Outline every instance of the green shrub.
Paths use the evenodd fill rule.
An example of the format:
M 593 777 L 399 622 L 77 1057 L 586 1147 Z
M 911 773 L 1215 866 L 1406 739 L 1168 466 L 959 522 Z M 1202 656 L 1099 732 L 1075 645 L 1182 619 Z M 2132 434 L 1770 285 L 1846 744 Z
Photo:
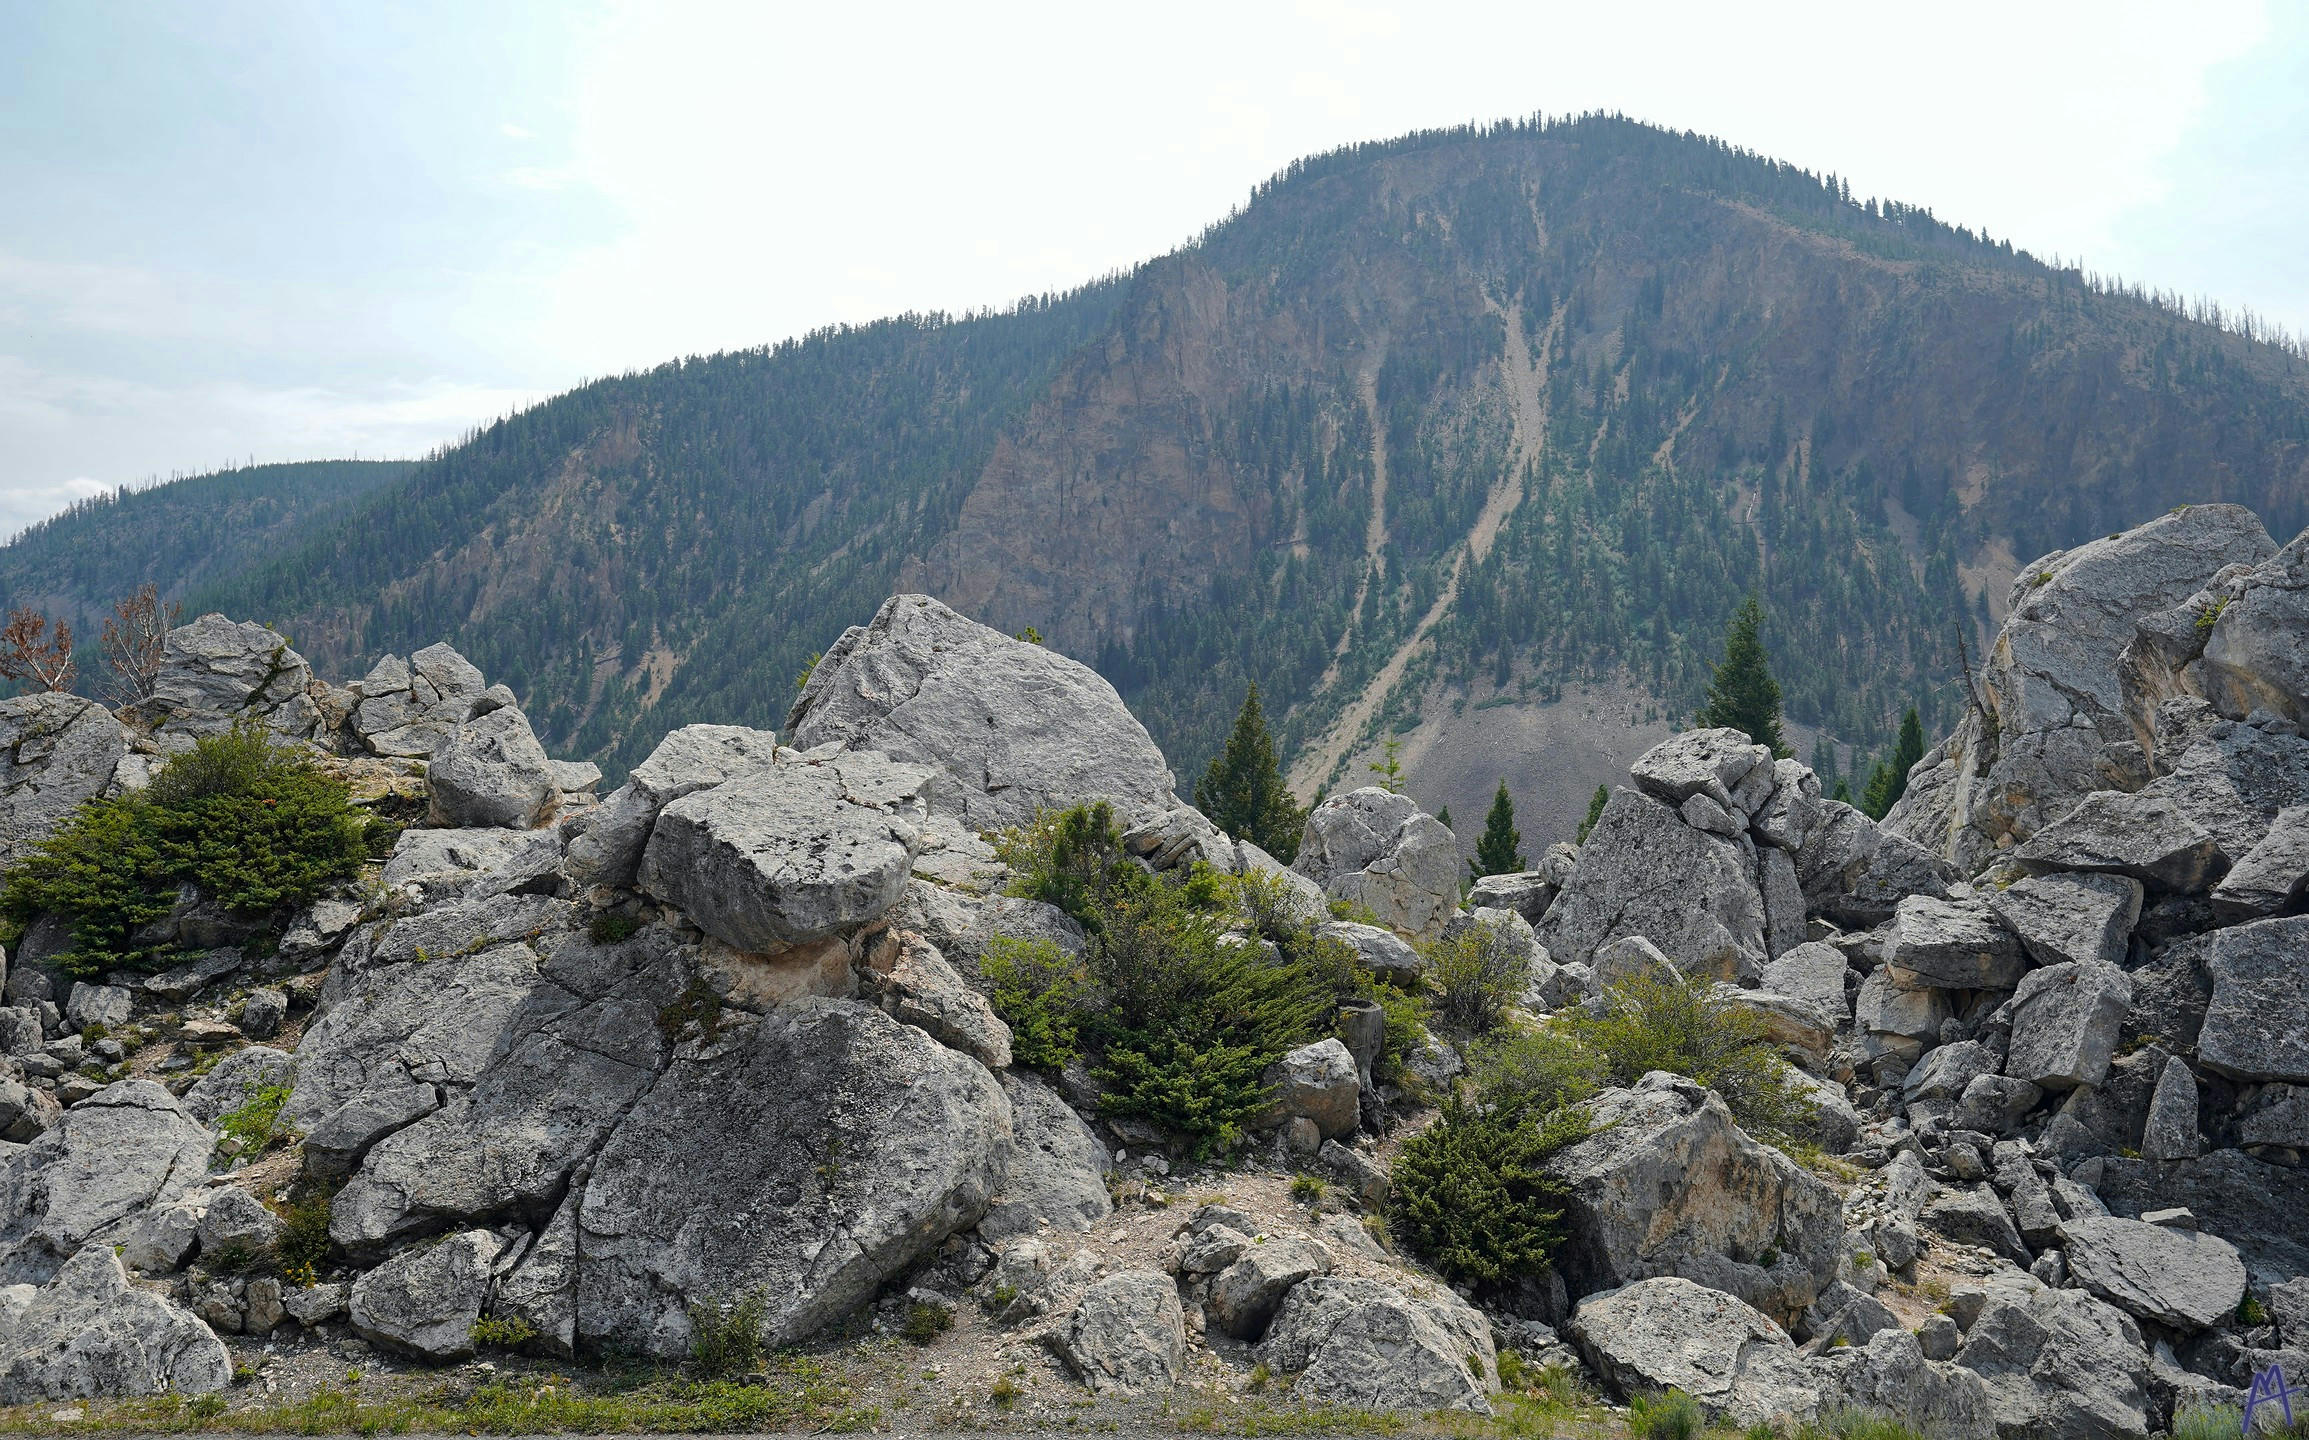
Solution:
M 1901 1420 L 1882 1412 L 1848 1408 L 1835 1411 L 1798 1427 L 1795 1440 L 1927 1440 L 1921 1432 Z M 2239 1430 L 2238 1411 L 2228 1410 L 2228 1429 L 2199 1439 L 2210 1440 L 2236 1440 Z M 2183 1440 L 2177 1417 L 2173 1432 L 2174 1440 Z
M 1321 1200 L 1327 1188 L 1325 1181 L 1319 1177 L 1304 1173 L 1295 1175 L 1290 1184 L 1289 1193 L 1293 1201 L 1306 1204 L 1315 1204 Z
M 1389 1223 L 1395 1236 L 1427 1258 L 1447 1278 L 1497 1287 L 1520 1273 L 1546 1267 L 1564 1235 L 1561 1218 L 1565 1189 L 1543 1171 L 1548 1157 L 1589 1134 L 1587 1115 L 1576 1106 L 1546 1112 L 1511 1099 L 1489 1105 L 1470 1104 L 1455 1096 L 1446 1098 L 1439 1120 L 1404 1145 L 1394 1167 Z
M 470 1330 L 470 1338 L 477 1347 L 489 1347 L 510 1350 L 519 1349 L 537 1338 L 538 1332 L 528 1320 L 518 1316 L 485 1315 L 476 1319 Z
M 54 910 L 69 922 L 74 948 L 60 960 L 69 974 L 86 975 L 113 967 L 165 968 L 166 958 L 134 939 L 138 931 L 168 916 L 185 881 L 235 914 L 250 917 L 281 916 L 357 870 L 367 854 L 362 816 L 350 803 L 345 787 L 319 773 L 305 752 L 274 746 L 261 726 L 246 722 L 224 735 L 204 738 L 161 768 L 145 791 L 84 803 L 53 833 L 0 875 L 0 903 L 19 919 Z
M 1406 1076 L 1409 1061 L 1426 1036 L 1427 1004 L 1419 994 L 1387 984 L 1372 986 L 1370 997 L 1381 1006 L 1383 1017 L 1382 1048 L 1373 1065 L 1374 1078 L 1381 1083 L 1400 1084 Z
M 953 1312 L 943 1306 L 920 1302 L 913 1302 L 908 1305 L 902 1327 L 902 1335 L 908 1342 L 918 1346 L 927 1346 L 952 1329 L 955 1319 Z
M 2242 1411 L 2232 1406 L 2196 1404 L 2182 1408 L 2174 1414 L 2170 1429 L 2171 1440 L 2236 1440 L 2243 1434 Z
M 1083 961 L 1067 955 L 1050 941 L 998 937 L 992 941 L 980 964 L 980 976 L 991 986 L 994 1011 L 1011 1028 L 1013 1062 L 1025 1068 L 1059 1070 L 1080 1056 L 1079 1016 L 1093 987 L 1088 967 Z
M 286 1282 L 300 1286 L 316 1283 L 328 1259 L 331 1244 L 329 1231 L 332 1209 L 330 1197 L 325 1193 L 318 1193 L 276 1208 L 284 1220 L 282 1232 L 275 1246 L 275 1254 Z
M 1455 934 L 1424 943 L 1421 948 L 1437 1021 L 1446 1029 L 1462 1035 L 1484 1035 L 1497 1028 L 1508 1005 L 1520 1001 L 1530 978 L 1531 952 L 1506 925 L 1494 921 L 1469 925 Z
M 687 1313 L 691 1327 L 691 1356 L 694 1367 L 703 1375 L 717 1378 L 741 1374 L 757 1368 L 764 1354 L 763 1331 L 768 1311 L 767 1295 L 758 1290 L 733 1300 L 704 1304 L 692 1302 Z
M 1694 1440 L 1706 1426 L 1704 1416 L 1697 1402 L 1688 1394 L 1676 1388 L 1655 1394 L 1640 1394 L 1632 1397 L 1629 1409 L 1629 1430 L 1636 1440 Z
M 1722 1000 L 1704 978 L 1679 983 L 1640 976 L 1607 991 L 1607 1011 L 1601 1016 L 1578 1015 L 1562 1022 L 1566 1033 L 1598 1054 L 1607 1084 L 1628 1086 L 1653 1069 L 1686 1075 L 1718 1093 L 1744 1129 L 1772 1140 L 1797 1138 L 1813 1117 L 1815 1106 L 1794 1080 L 1792 1070 L 1754 1012 Z
M 265 1086 L 253 1092 L 242 1105 L 220 1116 L 214 1126 L 220 1133 L 239 1141 L 246 1153 L 252 1155 L 262 1152 L 278 1134 L 279 1115 L 290 1093 L 288 1086 Z
M 1487 1102 L 1518 1105 L 1534 1113 L 1545 1113 L 1590 1099 L 1602 1085 L 1605 1064 L 1601 1056 L 1560 1029 L 1551 1027 L 1506 1031 L 1472 1048 L 1469 1057 L 1470 1079 Z
M 619 943 L 629 938 L 641 928 L 639 917 L 615 911 L 605 910 L 595 913 L 588 925 L 588 937 L 595 945 L 607 945 Z
M 1124 897 L 1143 892 L 1157 882 L 1122 850 L 1120 829 L 1110 804 L 1101 801 L 1056 812 L 1039 812 L 1031 824 L 994 837 L 995 854 L 1016 873 L 1007 893 L 1055 905 L 1095 935 L 1102 927 L 1108 912 Z

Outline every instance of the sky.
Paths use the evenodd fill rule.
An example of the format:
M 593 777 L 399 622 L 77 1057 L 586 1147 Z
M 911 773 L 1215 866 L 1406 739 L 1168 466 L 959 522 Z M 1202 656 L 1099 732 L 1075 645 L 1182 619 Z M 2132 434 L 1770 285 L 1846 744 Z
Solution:
M 460 1 L 153 4 L 0 0 L 0 535 L 104 488 L 249 461 L 417 455 L 580 380 L 899 312 L 988 308 L 1124 268 L 1185 241 L 1297 156 L 1422 127 L 1599 109 L 1713 135 L 2087 267 L 2249 308 L 2301 334 L 2309 323 L 2309 6 L 2283 3 L 1859 6 L 1180 0 L 1161 6 Z

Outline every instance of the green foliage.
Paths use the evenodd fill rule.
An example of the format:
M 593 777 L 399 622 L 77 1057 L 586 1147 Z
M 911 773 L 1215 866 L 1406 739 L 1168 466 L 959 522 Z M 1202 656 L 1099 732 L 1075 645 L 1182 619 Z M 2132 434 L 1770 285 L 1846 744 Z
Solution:
M 1062 910 L 1094 934 L 1102 928 L 1109 913 L 1127 897 L 1147 893 L 1155 883 L 1122 849 L 1120 829 L 1109 802 L 1100 801 L 1054 813 L 1039 813 L 1030 825 L 995 836 L 995 854 L 1017 874 L 1007 889 L 1011 895 L 1045 902 Z
M 283 1230 L 274 1250 L 285 1281 L 293 1285 L 308 1285 L 317 1282 L 328 1260 L 331 1243 L 329 1229 L 332 1207 L 327 1193 L 315 1193 L 276 1208 L 283 1219 Z
M 1050 941 L 996 937 L 979 964 L 981 976 L 990 986 L 995 1013 L 1011 1028 L 1013 1061 L 1024 1068 L 1058 1071 L 1080 1056 L 1079 1018 L 1094 988 L 1086 963 L 1067 955 Z
M 1426 1036 L 1427 1004 L 1420 994 L 1384 983 L 1371 986 L 1369 997 L 1381 1006 L 1383 1017 L 1382 1049 L 1373 1064 L 1374 1078 L 1382 1083 L 1401 1083 L 1407 1075 L 1408 1062 Z
M 1925 745 L 1919 712 L 1912 705 L 1904 716 L 1894 750 L 1889 760 L 1878 762 L 1873 770 L 1859 807 L 1873 819 L 1883 819 L 1905 792 L 1911 769 L 1924 757 Z
M 2173 1415 L 2170 1430 L 2170 1440 L 2238 1440 L 2243 1433 L 2242 1412 L 2237 1406 L 2209 1405 L 2200 1403 L 2182 1407 Z
M 1258 687 L 1250 684 L 1225 748 L 1214 759 L 1193 793 L 1196 808 L 1228 835 L 1253 843 L 1287 865 L 1295 859 L 1306 815 L 1285 786 L 1261 705 Z
M 1312 1205 L 1321 1201 L 1327 1189 L 1326 1183 L 1322 1178 L 1310 1174 L 1300 1173 L 1293 1176 L 1289 1189 L 1290 1198 L 1299 1203 Z
M 1470 1037 L 1487 1034 L 1498 1026 L 1507 1006 L 1520 1001 L 1531 974 L 1531 952 L 1505 924 L 1494 921 L 1470 924 L 1447 936 L 1424 942 L 1418 947 L 1425 962 L 1425 980 L 1433 998 L 1434 1016 L 1443 1029 Z
M 1451 1095 L 1434 1125 L 1405 1143 L 1394 1165 L 1390 1231 L 1451 1279 L 1492 1287 L 1547 1266 L 1564 1235 L 1561 1217 L 1566 1191 L 1543 1170 L 1549 1156 L 1588 1134 L 1588 1118 L 1577 1106 L 1546 1111 L 1505 1096 L 1474 1105 Z
M 1519 850 L 1521 835 L 1516 827 L 1513 802 L 1502 778 L 1486 816 L 1485 827 L 1479 839 L 1475 856 L 1468 863 L 1472 878 L 1480 879 L 1492 875 L 1515 873 L 1528 869 L 1528 863 Z
M 2250 1328 L 2269 1323 L 2270 1317 L 2266 1308 L 2249 1289 L 2240 1300 L 2236 1314 L 2239 1326 Z
M 1472 1048 L 1468 1058 L 1471 1082 L 1486 1101 L 1513 1105 L 1544 1114 L 1584 1102 L 1606 1083 L 1606 1063 L 1601 1055 L 1557 1027 L 1511 1029 Z
M 1793 1440 L 1928 1440 L 1924 1433 L 1896 1417 L 1873 1410 L 1846 1408 L 1833 1411 L 1818 1419 L 1806 1422 L 1797 1428 Z M 2218 1440 L 2237 1440 L 2236 1412 L 2231 1410 L 2230 1431 Z M 2177 1423 L 2173 1433 L 2173 1440 L 2183 1440 Z
M 1584 844 L 1588 836 L 1599 821 L 1611 797 L 1608 785 L 1599 784 L 1591 799 L 1585 815 L 1576 832 L 1575 843 Z
M 595 913 L 588 925 L 588 937 L 595 945 L 606 945 L 619 943 L 629 938 L 641 928 L 641 920 L 633 915 L 615 911 L 604 910 Z
M 1391 793 L 1401 793 L 1403 771 L 1399 759 L 1402 743 L 1399 737 L 1390 733 L 1383 742 L 1382 758 L 1378 761 L 1368 763 L 1366 768 L 1379 776 L 1380 787 Z
M 477 1347 L 517 1350 L 536 1340 L 538 1333 L 533 1324 L 520 1316 L 500 1316 L 491 1314 L 478 1317 L 471 1327 L 469 1337 Z
M 203 738 L 158 771 L 147 791 L 84 803 L 54 832 L 0 875 L 0 903 L 20 919 L 51 910 L 66 916 L 75 944 L 63 962 L 71 973 L 88 974 L 112 967 L 165 968 L 165 955 L 134 937 L 171 913 L 179 884 L 187 882 L 238 915 L 278 917 L 358 869 L 366 854 L 363 822 L 342 785 L 321 775 L 305 753 L 271 744 L 263 727 L 250 721 L 221 736 Z
M 1693 1397 L 1679 1389 L 1672 1388 L 1664 1392 L 1631 1396 L 1629 1411 L 1629 1431 L 1634 1440 L 1694 1440 L 1706 1427 L 1704 1414 Z
M 1719 1094 L 1743 1128 L 1766 1139 L 1785 1140 L 1800 1136 L 1815 1107 L 1795 1081 L 1791 1070 L 1754 1011 L 1725 1002 L 1703 978 L 1676 983 L 1645 976 L 1630 980 L 1607 991 L 1607 1009 L 1601 1017 L 1579 1014 L 1559 1022 L 1566 1034 L 1598 1055 L 1606 1084 L 1628 1086 L 1653 1069 L 1686 1075 Z
M 956 1319 L 953 1312 L 944 1306 L 912 1301 L 907 1307 L 902 1325 L 902 1337 L 915 1346 L 927 1346 L 952 1329 Z
M 1781 725 L 1781 690 L 1771 672 L 1761 636 L 1764 614 L 1759 599 L 1751 593 L 1735 613 L 1727 631 L 1724 654 L 1710 682 L 1707 701 L 1695 717 L 1698 728 L 1729 727 L 1746 733 L 1753 742 L 1768 746 L 1776 756 L 1789 756 Z
M 239 1141 L 248 1155 L 260 1153 L 276 1138 L 280 1113 L 290 1095 L 289 1087 L 276 1085 L 259 1088 L 240 1106 L 218 1117 L 214 1127 L 219 1133 Z
M 691 1329 L 690 1349 L 692 1365 L 701 1375 L 718 1378 L 739 1375 L 758 1368 L 764 1354 L 764 1328 L 769 1310 L 766 1293 L 758 1290 L 716 1303 L 691 1302 L 687 1313 Z

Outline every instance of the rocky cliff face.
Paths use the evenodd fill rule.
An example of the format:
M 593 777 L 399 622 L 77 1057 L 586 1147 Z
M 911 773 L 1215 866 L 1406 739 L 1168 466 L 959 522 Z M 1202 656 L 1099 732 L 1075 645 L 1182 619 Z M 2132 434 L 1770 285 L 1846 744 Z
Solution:
M 607 797 L 590 769 L 548 759 L 510 696 L 445 647 L 375 664 L 357 688 L 321 684 L 276 634 L 206 616 L 172 636 L 166 701 L 122 721 L 100 708 L 14 701 L 16 783 L 0 810 L 19 846 L 53 823 L 61 796 L 134 786 L 184 737 L 245 717 L 424 803 L 371 885 L 310 905 L 270 957 L 206 947 L 167 972 L 63 980 L 53 925 L 33 925 L 9 968 L 0 1105 L 0 1396 L 12 1401 L 213 1390 L 229 1380 L 233 1345 L 365 1342 L 419 1364 L 471 1355 L 485 1316 L 563 1357 L 616 1349 L 678 1360 L 732 1314 L 783 1344 L 868 1316 L 975 1304 L 991 1334 L 1041 1347 L 1054 1382 L 1121 1399 L 1281 1370 L 1305 1400 L 1385 1408 L 1486 1410 L 1500 1380 L 1494 1337 L 1623 1396 L 1674 1385 L 1737 1424 L 1878 1408 L 1960 1436 L 2144 1436 L 2271 1364 L 2306 1365 L 2308 993 L 2309 785 L 2295 563 L 2244 511 L 2207 506 L 2047 563 L 1992 657 L 1991 794 L 2030 802 L 1962 809 L 1930 772 L 1966 762 L 1963 732 L 1928 757 L 1911 805 L 1880 827 L 1733 730 L 1689 731 L 1643 752 L 1587 845 L 1459 897 L 1447 832 L 1403 795 L 1355 790 L 1316 810 L 1292 871 L 1175 799 L 1162 755 L 1103 681 L 1066 657 L 901 594 L 824 658 L 779 737 L 731 725 L 677 729 Z M 1528 963 L 1530 1019 L 1595 1004 L 1632 975 L 1711 980 L 1800 1066 L 1818 1144 L 1844 1164 L 1819 1174 L 1741 1130 L 1721 1096 L 1664 1071 L 1595 1097 L 1596 1132 L 1550 1158 L 1571 1239 L 1559 1262 L 1468 1302 L 1354 1223 L 1391 1183 L 1369 1127 L 1422 1112 L 1372 1068 L 1378 1036 L 1353 1023 L 1276 1061 L 1271 1104 L 1234 1168 L 1197 1172 L 1163 1131 L 1101 1110 L 1090 1076 L 1023 1071 L 978 967 L 998 939 L 1086 944 L 1066 914 L 1000 893 L 1008 872 L 978 831 L 1023 811 L 1098 799 L 1125 815 L 1124 851 L 1158 875 L 1252 874 L 1374 969 L 1418 983 L 1421 940 L 1481 926 Z M 291 1183 L 334 1192 L 312 1270 L 274 1269 Z M 1340 1182 L 1327 1218 L 1280 1200 L 1289 1172 L 1312 1164 Z M 250 1103 L 276 1108 L 294 1139 L 271 1151 L 243 1139 Z M 1462 1057 L 1433 1039 L 1410 1064 L 1445 1085 Z M 1190 1214 L 1154 1204 L 1166 1182 L 1207 1196 Z M 1366 906 L 1378 924 L 1326 920 L 1329 902 Z

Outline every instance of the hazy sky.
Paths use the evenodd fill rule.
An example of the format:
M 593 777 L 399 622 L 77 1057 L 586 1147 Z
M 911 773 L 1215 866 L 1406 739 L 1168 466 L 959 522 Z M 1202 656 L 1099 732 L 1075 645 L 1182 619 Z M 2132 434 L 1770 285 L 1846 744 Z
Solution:
M 1242 200 L 1252 185 L 1302 153 L 1462 120 L 1605 108 L 1722 137 L 2053 255 L 2239 305 L 2309 331 L 2309 7 L 2295 4 L 1815 6 L 1488 3 L 948 4 L 219 3 L 0 2 L 0 533 L 104 486 L 240 461 L 413 454 L 579 379 L 909 309 L 978 307 L 1072 284 L 1170 248 Z

